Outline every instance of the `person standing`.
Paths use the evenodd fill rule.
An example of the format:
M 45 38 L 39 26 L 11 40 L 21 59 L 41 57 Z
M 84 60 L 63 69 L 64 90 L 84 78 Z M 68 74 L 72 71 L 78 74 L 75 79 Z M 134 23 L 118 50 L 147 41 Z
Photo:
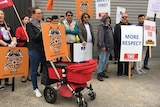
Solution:
M 20 26 L 16 28 L 16 32 L 15 35 L 17 39 L 17 47 L 27 47 L 27 38 L 28 40 L 26 33 L 28 33 L 23 30 L 26 30 L 26 24 L 29 23 L 29 17 L 26 15 L 25 15 L 21 17 L 22 25 L 23 23 L 24 29 L 20 24 Z M 26 82 L 26 80 L 25 76 L 22 76 L 21 81 L 22 82 Z M 27 79 L 28 80 L 30 80 L 30 74 L 29 72 Z
M 66 37 L 67 43 L 75 43 L 76 41 L 76 36 L 78 33 L 78 26 L 76 21 L 74 20 L 73 19 L 73 13 L 71 11 L 67 11 L 66 14 L 66 18 L 63 22 L 65 27 Z
M 0 46 L 4 46 L 12 48 L 15 48 L 17 43 L 16 38 L 11 27 L 10 27 L 8 23 L 7 25 L 4 19 L 5 17 L 4 11 L 0 9 Z M 5 79 L 5 85 L 8 86 L 13 85 L 9 83 L 9 78 L 5 78 L 4 81 Z M 0 80 L 0 90 L 4 90 L 5 89 L 3 85 L 1 84 L 2 80 L 1 78 Z M 10 37 L 11 36 L 13 37 Z
M 113 33 L 112 29 L 110 25 L 110 20 L 111 20 L 109 16 L 108 15 L 104 15 L 101 20 L 101 22 L 99 26 L 98 25 L 97 40 L 97 45 L 99 53 L 99 58 L 98 67 L 97 74 L 97 78 L 99 81 L 103 81 L 103 78 L 108 78 L 110 77 L 105 74 L 106 65 L 108 64 L 108 63 L 111 50 L 115 49 L 114 48 L 114 42 Z
M 93 30 L 91 24 L 89 22 L 90 17 L 87 13 L 83 13 L 81 17 L 82 24 L 81 22 L 78 27 L 79 28 L 78 31 L 79 31 L 78 35 L 80 39 L 80 41 L 84 47 L 87 43 L 92 43 L 94 46 L 94 42 L 95 40 Z
M 147 49 L 147 46 L 143 46 L 142 49 L 142 60 L 137 62 L 135 62 L 135 69 L 137 73 L 138 74 L 142 74 L 146 73 L 142 68 L 143 63 Z M 145 17 L 145 15 L 141 14 L 139 15 L 138 16 L 138 22 L 137 26 L 142 26 L 142 28 L 144 23 Z
M 124 75 L 128 75 L 128 67 L 129 63 L 128 62 L 124 62 L 120 61 L 120 56 L 121 42 L 121 25 L 131 25 L 131 23 L 129 23 L 128 18 L 129 20 L 128 15 L 128 13 L 123 13 L 121 17 L 121 21 L 118 25 L 117 23 L 114 29 L 114 33 L 115 45 L 117 46 L 115 46 L 117 49 L 118 63 L 118 67 L 116 68 L 118 68 L 117 72 L 117 76 L 121 77 L 123 74 L 123 69 L 124 71 Z
M 32 15 L 30 21 L 26 26 L 26 30 L 28 34 L 29 38 L 29 41 L 27 46 L 29 50 L 29 54 L 30 66 L 31 79 L 34 91 L 36 97 L 41 97 L 42 95 L 40 91 L 39 90 L 37 80 L 37 72 L 39 64 L 42 61 L 40 60 L 44 60 L 42 62 L 46 61 L 45 60 L 44 50 L 42 36 L 41 24 L 43 23 L 42 18 L 42 12 L 40 8 L 38 7 L 33 7 L 32 11 Z

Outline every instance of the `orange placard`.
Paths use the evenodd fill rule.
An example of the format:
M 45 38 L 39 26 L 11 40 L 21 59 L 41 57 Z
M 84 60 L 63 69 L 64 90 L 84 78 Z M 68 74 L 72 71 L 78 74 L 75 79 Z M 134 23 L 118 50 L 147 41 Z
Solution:
M 76 18 L 81 18 L 81 15 L 84 13 L 88 13 L 89 14 L 92 19 L 93 17 L 93 9 L 92 11 L 93 7 L 92 9 L 93 5 L 91 4 L 93 4 L 92 0 L 76 0 Z
M 68 56 L 67 44 L 66 43 L 66 38 L 64 25 L 54 24 L 49 24 L 46 23 L 42 24 L 42 30 L 43 40 L 44 48 L 45 52 L 46 60 L 52 60 L 56 58 L 59 58 L 64 56 Z
M 20 76 L 27 76 L 28 74 L 28 70 L 29 66 L 28 61 L 29 57 L 28 56 L 28 49 L 24 47 L 17 47 L 14 49 L 13 49 L 6 47 L 0 47 L 0 60 L 1 58 L 0 65 L 0 78 L 8 78 Z

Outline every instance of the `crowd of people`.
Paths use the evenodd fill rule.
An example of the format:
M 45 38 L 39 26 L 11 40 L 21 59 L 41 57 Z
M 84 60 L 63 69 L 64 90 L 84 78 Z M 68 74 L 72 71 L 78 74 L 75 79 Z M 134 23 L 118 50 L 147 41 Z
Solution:
M 97 75 L 97 79 L 100 81 L 104 81 L 104 78 L 109 78 L 105 71 L 109 72 L 107 68 L 109 63 L 109 58 L 112 51 L 114 50 L 115 54 L 114 56 L 117 61 L 118 61 L 117 68 L 117 76 L 120 77 L 124 75 L 128 75 L 128 62 L 124 62 L 120 61 L 121 38 L 121 25 L 132 25 L 129 21 L 129 17 L 128 13 L 123 13 L 121 19 L 120 23 L 116 24 L 114 28 L 114 31 L 111 25 L 111 17 L 107 15 L 104 15 L 101 19 L 99 24 L 97 27 L 97 33 L 96 38 L 94 33 L 93 32 L 93 28 L 90 22 L 89 23 L 90 17 L 90 15 L 86 13 L 83 13 L 78 23 L 73 18 L 73 14 L 71 11 L 67 11 L 66 14 L 59 17 L 56 15 L 51 16 L 44 19 L 42 11 L 39 7 L 33 7 L 28 9 L 27 13 L 28 14 L 21 17 L 21 20 L 23 24 L 23 26 L 20 25 L 16 30 L 14 35 L 13 31 L 8 23 L 6 23 L 4 19 L 5 17 L 4 11 L 0 9 L 0 45 L 12 48 L 19 47 L 27 47 L 29 52 L 29 73 L 27 77 L 23 76 L 22 75 L 21 81 L 24 83 L 28 80 L 32 82 L 33 89 L 36 97 L 41 97 L 42 95 L 38 87 L 37 78 L 37 74 L 38 68 L 41 64 L 41 71 L 45 62 L 45 56 L 43 43 L 42 34 L 41 24 L 45 23 L 60 24 L 64 25 L 65 29 L 66 37 L 66 42 L 69 43 L 76 43 L 77 41 L 77 36 L 78 34 L 79 42 L 83 44 L 82 45 L 86 46 L 87 43 L 92 43 L 94 48 L 95 44 L 98 50 L 98 60 Z M 142 61 L 133 63 L 133 67 L 138 74 L 141 74 L 146 73 L 142 68 L 149 70 L 148 66 L 148 58 L 149 56 L 147 47 L 143 47 L 143 56 Z M 144 21 L 146 16 L 142 14 L 138 16 L 138 22 L 137 26 L 143 26 Z M 5 84 L 6 86 L 10 86 L 9 79 L 7 78 L 3 80 L 5 80 Z M 4 90 L 5 89 L 3 85 L 1 83 L 2 79 L 0 79 L 0 90 Z M 145 59 L 144 64 L 144 68 L 143 65 L 143 60 Z M 95 39 L 97 39 L 97 43 L 95 43 Z M 133 77 L 133 74 L 130 75 Z

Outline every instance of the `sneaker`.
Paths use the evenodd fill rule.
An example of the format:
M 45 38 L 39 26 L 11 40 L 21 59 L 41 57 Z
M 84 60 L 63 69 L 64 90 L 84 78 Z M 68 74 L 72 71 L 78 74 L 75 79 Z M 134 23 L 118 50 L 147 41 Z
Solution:
M 146 66 L 144 66 L 144 69 L 150 70 L 150 68 Z
M 0 84 L 0 89 L 1 91 L 5 89 L 5 87 L 1 85 Z
M 143 73 L 138 69 L 137 68 L 136 73 L 141 75 Z
M 38 91 L 40 90 L 36 88 L 34 91 L 34 92 L 36 96 L 37 97 L 41 97 L 42 95 L 40 91 Z
M 139 71 L 145 74 L 146 72 L 144 70 L 140 69 L 139 70 Z

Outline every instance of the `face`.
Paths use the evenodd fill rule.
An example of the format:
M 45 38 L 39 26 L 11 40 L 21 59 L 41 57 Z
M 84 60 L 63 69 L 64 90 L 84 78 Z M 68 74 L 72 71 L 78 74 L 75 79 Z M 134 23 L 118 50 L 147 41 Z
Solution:
M 140 17 L 138 19 L 139 23 L 143 24 L 145 19 L 145 16 Z
M 129 23 L 128 22 L 128 14 L 127 13 L 123 13 L 121 18 L 121 22 L 125 24 Z
M 106 20 L 106 24 L 110 24 L 110 18 L 107 18 Z
M 68 21 L 72 21 L 73 15 L 74 14 L 68 13 L 67 12 L 66 20 Z
M 4 13 L 1 9 L 0 11 L 0 22 L 3 22 L 4 20 Z
M 60 17 L 60 21 L 64 21 L 65 18 L 64 17 Z
M 51 23 L 52 22 L 51 19 L 47 18 L 46 21 L 47 23 Z
M 52 22 L 52 24 L 58 24 L 59 23 L 59 19 L 53 19 Z
M 83 19 L 84 23 L 89 23 L 89 16 L 87 14 L 83 16 Z
M 27 16 L 22 20 L 23 24 L 25 24 L 29 23 L 29 17 Z
M 35 9 L 35 13 L 31 15 L 33 16 L 33 18 L 37 21 L 41 21 L 42 19 L 42 15 L 43 17 L 42 12 L 40 9 Z

